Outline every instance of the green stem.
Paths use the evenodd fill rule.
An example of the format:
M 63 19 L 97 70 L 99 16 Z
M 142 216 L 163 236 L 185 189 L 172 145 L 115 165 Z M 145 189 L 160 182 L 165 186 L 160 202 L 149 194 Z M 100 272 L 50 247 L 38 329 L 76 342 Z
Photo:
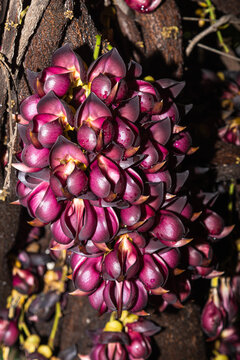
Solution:
M 101 35 L 97 34 L 99 35 L 96 35 L 96 42 L 93 55 L 93 60 L 96 60 L 98 58 L 100 50 L 101 42 Z
M 206 3 L 208 7 L 209 16 L 212 24 L 216 21 L 215 8 L 212 4 L 211 0 L 206 0 Z M 229 51 L 229 50 L 226 44 L 225 44 L 220 30 L 217 30 L 216 33 L 218 38 L 219 44 L 224 50 L 227 54 Z
M 235 182 L 233 181 L 231 181 L 229 188 L 229 196 L 230 200 L 228 204 L 228 210 L 231 214 L 233 210 L 233 202 L 234 196 L 235 186 Z
M 48 345 L 52 350 L 54 347 L 54 341 L 58 327 L 59 320 L 62 314 L 61 313 L 61 309 L 60 302 L 57 302 L 56 305 L 54 321 L 50 335 L 48 341 Z
M 19 320 L 18 326 L 19 328 L 19 330 L 23 330 L 27 338 L 28 337 L 31 335 L 31 334 L 25 322 L 24 321 L 24 310 L 22 310 Z

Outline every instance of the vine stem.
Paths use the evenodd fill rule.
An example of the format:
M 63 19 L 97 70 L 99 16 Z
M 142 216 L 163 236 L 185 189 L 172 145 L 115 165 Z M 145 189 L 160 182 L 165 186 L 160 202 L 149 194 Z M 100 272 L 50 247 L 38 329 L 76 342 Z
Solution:
M 58 327 L 59 320 L 62 315 L 61 313 L 61 309 L 60 302 L 57 302 L 56 305 L 54 321 L 53 325 L 48 341 L 48 345 L 52 350 L 54 347 L 54 342 L 56 334 Z
M 24 310 L 22 310 L 19 320 L 18 324 L 19 330 L 23 330 L 27 338 L 28 337 L 31 335 L 31 334 L 25 322 L 24 321 Z
M 3 189 L 0 190 L 0 200 L 6 201 L 5 200 L 8 194 L 10 188 L 11 176 L 12 161 L 14 152 L 14 146 L 17 135 L 17 124 L 15 124 L 14 130 L 13 127 L 13 123 L 12 125 L 13 117 L 12 106 L 13 106 L 11 94 L 11 86 L 9 76 L 12 78 L 15 89 L 16 91 L 16 86 L 11 70 L 5 61 L 3 56 L 4 55 L 0 54 L 0 63 L 5 72 L 7 84 L 8 100 L 8 108 L 9 130 L 9 141 L 7 145 L 8 149 L 8 163 L 6 169 L 6 175 L 4 180 Z
M 94 61 L 98 58 L 100 50 L 101 42 L 101 35 L 97 34 L 99 35 L 96 35 L 96 42 L 93 55 L 93 59 Z

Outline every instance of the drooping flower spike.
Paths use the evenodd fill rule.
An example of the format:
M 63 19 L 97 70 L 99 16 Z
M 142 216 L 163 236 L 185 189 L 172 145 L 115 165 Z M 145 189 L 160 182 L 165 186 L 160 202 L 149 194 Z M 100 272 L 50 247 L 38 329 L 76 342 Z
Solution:
M 126 65 L 117 50 L 113 49 L 95 60 L 88 68 L 81 58 L 66 44 L 52 55 L 52 63 L 40 73 L 28 72 L 29 83 L 35 93 L 20 104 L 21 120 L 19 126 L 21 148 L 14 166 L 18 171 L 17 194 L 20 202 L 34 219 L 33 224 L 44 225 L 50 223 L 54 244 L 52 252 L 67 248 L 72 269 L 72 277 L 76 290 L 75 294 L 88 296 L 91 305 L 99 312 L 116 311 L 120 318 L 122 311 L 139 312 L 146 307 L 149 294 L 162 295 L 163 308 L 170 304 L 179 308 L 190 293 L 192 280 L 199 277 L 216 277 L 211 243 L 226 236 L 233 228 L 224 226 L 224 220 L 210 209 L 213 201 L 201 193 L 197 199 L 190 199 L 186 190 L 189 170 L 179 172 L 178 167 L 186 155 L 194 152 L 190 134 L 181 124 L 182 112 L 174 100 L 184 87 L 184 83 L 168 79 L 149 81 L 140 79 L 142 67 L 133 61 Z M 142 357 L 149 356 L 149 342 L 140 335 L 133 334 L 129 333 L 132 343 L 142 343 Z M 153 11 L 161 1 L 144 1 L 139 9 L 143 11 Z M 109 346 L 108 350 L 98 347 L 95 354 L 107 351 L 125 352 L 120 345 Z M 27 279 L 19 279 L 19 273 L 16 283 L 27 291 Z M 128 352 L 136 355 L 133 345 L 129 345 Z M 139 7 L 139 3 L 132 1 L 134 6 Z M 195 211 L 195 202 L 199 205 Z

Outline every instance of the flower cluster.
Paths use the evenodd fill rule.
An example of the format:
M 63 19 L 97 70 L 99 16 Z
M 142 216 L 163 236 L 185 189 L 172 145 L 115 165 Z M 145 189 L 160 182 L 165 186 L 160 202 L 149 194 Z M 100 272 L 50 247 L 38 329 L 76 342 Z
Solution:
M 105 328 L 102 330 L 97 331 L 92 334 L 92 338 L 94 345 L 89 356 L 80 355 L 80 359 L 85 360 L 132 360 L 136 359 L 140 360 L 149 358 L 152 352 L 150 337 L 160 331 L 160 328 L 151 321 L 133 314 L 128 313 L 127 311 L 123 311 L 120 318 L 117 321 L 115 312 L 111 314 L 110 321 L 106 323 Z
M 215 196 L 202 194 L 192 200 L 187 196 L 184 186 L 189 173 L 178 169 L 186 154 L 192 154 L 196 149 L 192 147 L 191 137 L 184 127 L 179 125 L 181 114 L 187 110 L 177 106 L 173 99 L 182 91 L 184 83 L 166 79 L 148 81 L 139 79 L 142 70 L 140 65 L 132 61 L 126 66 L 117 50 L 113 49 L 93 62 L 87 70 L 83 61 L 71 49 L 67 44 L 53 53 L 51 66 L 38 73 L 28 72 L 28 80 L 35 93 L 21 103 L 19 131 L 23 150 L 17 155 L 18 161 L 14 165 L 18 172 L 17 194 L 20 202 L 34 219 L 32 223 L 36 225 L 51 224 L 54 245 L 53 249 L 67 249 L 71 250 L 70 263 L 73 271 L 72 276 L 78 294 L 88 296 L 92 306 L 100 312 L 117 310 L 120 317 L 121 309 L 138 312 L 147 305 L 148 294 L 162 295 L 165 308 L 169 303 L 177 306 L 190 294 L 190 279 L 215 276 L 211 242 L 225 237 L 233 227 L 225 227 L 222 218 L 210 209 Z

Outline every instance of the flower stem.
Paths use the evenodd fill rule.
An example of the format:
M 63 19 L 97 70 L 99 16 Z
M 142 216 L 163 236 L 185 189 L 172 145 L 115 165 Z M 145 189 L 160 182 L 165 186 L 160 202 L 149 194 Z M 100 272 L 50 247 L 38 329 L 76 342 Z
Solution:
M 206 3 L 208 7 L 208 9 L 210 20 L 212 24 L 216 21 L 215 8 L 212 4 L 211 0 L 206 0 Z M 223 49 L 227 54 L 229 51 L 229 50 L 226 44 L 225 44 L 220 30 L 217 30 L 216 33 L 218 38 L 219 44 Z
M 61 309 L 60 302 L 58 302 L 57 301 L 56 306 L 54 321 L 53 325 L 48 341 L 48 345 L 52 350 L 54 347 L 54 341 L 58 327 L 59 320 L 62 315 L 61 313 Z
M 96 60 L 98 58 L 100 50 L 101 42 L 101 35 L 96 35 L 96 42 L 93 55 L 93 60 Z

